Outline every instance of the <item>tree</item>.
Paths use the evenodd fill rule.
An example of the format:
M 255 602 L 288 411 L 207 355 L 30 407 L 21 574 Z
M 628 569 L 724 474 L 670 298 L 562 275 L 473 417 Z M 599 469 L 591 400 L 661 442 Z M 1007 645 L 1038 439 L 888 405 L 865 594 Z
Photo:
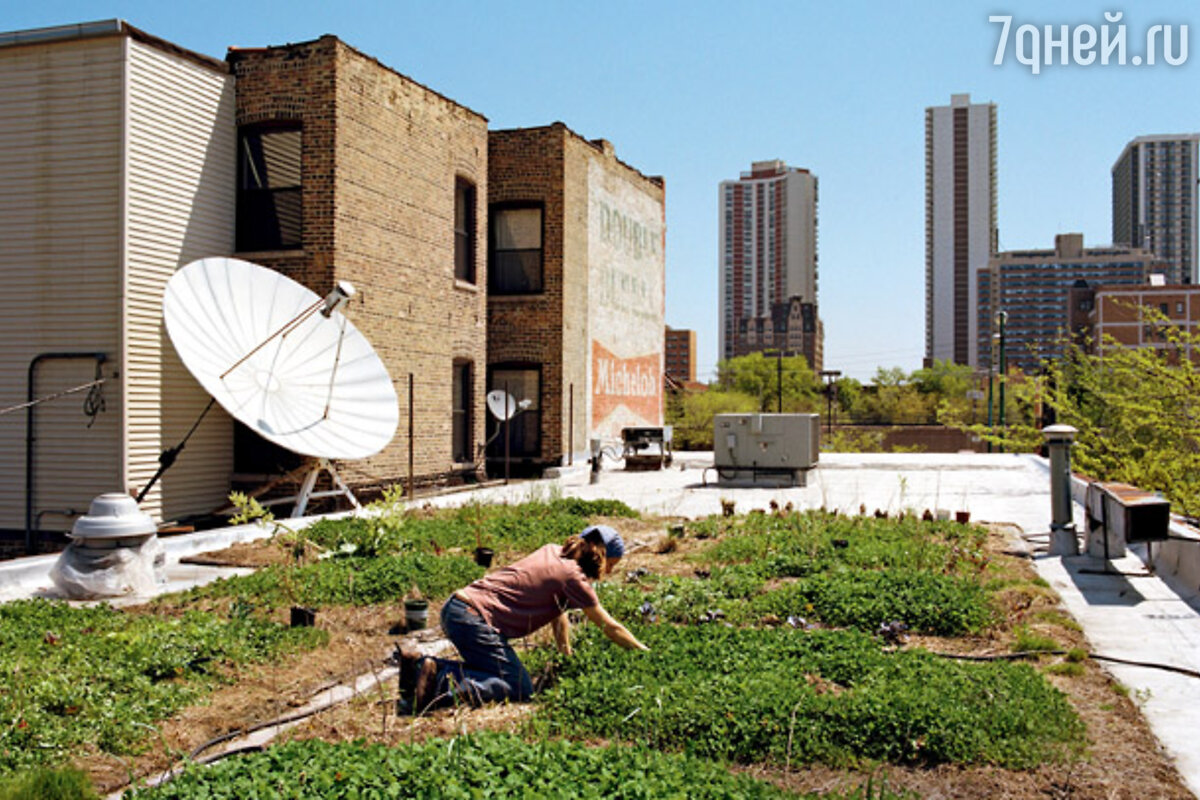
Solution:
M 782 403 L 784 411 L 790 413 L 817 410 L 824 388 L 802 355 L 782 358 L 756 353 L 723 361 L 718 364 L 718 384 L 722 390 L 739 392 L 758 400 L 758 411 L 767 412 L 778 410 L 780 398 L 780 374 L 782 374 Z
M 1027 380 L 1015 394 L 1025 402 L 1025 416 L 1005 433 L 1008 443 L 1041 443 L 1040 422 L 1028 411 L 1036 405 L 1038 392 L 1060 422 L 1079 429 L 1072 455 L 1073 469 L 1095 479 L 1124 482 L 1165 495 L 1184 515 L 1200 515 L 1200 370 L 1189 354 L 1200 353 L 1200 334 L 1172 326 L 1155 309 L 1143 308 L 1142 321 L 1159 340 L 1158 347 L 1126 347 L 1106 338 L 1099 353 L 1089 353 L 1077 344 L 1067 345 L 1063 357 L 1045 363 L 1045 376 L 1040 380 Z

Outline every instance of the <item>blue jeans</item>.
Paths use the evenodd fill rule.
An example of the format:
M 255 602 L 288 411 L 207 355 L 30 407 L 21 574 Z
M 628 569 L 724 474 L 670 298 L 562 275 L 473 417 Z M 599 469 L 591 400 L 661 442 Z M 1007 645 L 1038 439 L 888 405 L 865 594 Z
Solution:
M 505 637 L 489 625 L 460 598 L 452 595 L 441 607 L 441 624 L 444 632 L 459 652 L 462 662 L 438 658 L 437 689 L 442 699 L 438 706 L 462 700 L 476 707 L 482 703 L 505 700 L 520 702 L 529 701 L 533 691 L 530 675 Z

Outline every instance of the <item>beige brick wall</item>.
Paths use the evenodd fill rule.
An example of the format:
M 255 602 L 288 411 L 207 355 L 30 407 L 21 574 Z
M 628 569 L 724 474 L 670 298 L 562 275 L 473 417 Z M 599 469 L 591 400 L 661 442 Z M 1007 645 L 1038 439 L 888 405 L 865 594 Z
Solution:
M 303 125 L 303 248 L 298 251 L 238 254 L 283 272 L 323 295 L 337 279 L 353 282 L 359 293 L 347 313 L 379 353 L 392 378 L 399 398 L 400 424 L 390 445 L 375 458 L 343 465 L 343 475 L 353 483 L 404 480 L 408 471 L 408 374 L 414 374 L 413 426 L 414 470 L 420 481 L 464 468 L 452 461 L 452 370 L 455 359 L 473 362 L 472 438 L 475 449 L 484 441 L 484 388 L 486 357 L 487 125 L 484 117 L 395 72 L 329 35 L 311 43 L 229 52 L 237 78 L 238 124 L 270 120 L 300 120 Z M 476 185 L 475 285 L 456 282 L 454 275 L 455 182 L 461 176 Z

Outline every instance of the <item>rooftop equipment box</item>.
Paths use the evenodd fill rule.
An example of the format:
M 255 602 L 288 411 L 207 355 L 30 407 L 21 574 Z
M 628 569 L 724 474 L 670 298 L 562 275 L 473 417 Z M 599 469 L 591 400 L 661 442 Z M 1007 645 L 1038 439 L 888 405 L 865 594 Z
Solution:
M 817 465 L 820 443 L 819 415 L 815 414 L 719 414 L 714 417 L 714 463 L 718 473 L 719 485 L 786 486 L 805 486 L 806 472 Z

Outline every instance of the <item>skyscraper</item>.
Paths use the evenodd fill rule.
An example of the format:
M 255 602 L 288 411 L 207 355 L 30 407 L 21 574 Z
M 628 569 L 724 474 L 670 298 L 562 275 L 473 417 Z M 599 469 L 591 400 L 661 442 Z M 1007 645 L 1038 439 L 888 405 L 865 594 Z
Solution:
M 1112 235 L 1114 243 L 1147 249 L 1163 259 L 1168 265 L 1167 282 L 1189 284 L 1198 282 L 1197 264 L 1200 203 L 1197 164 L 1200 133 L 1189 134 L 1140 136 L 1128 143 L 1112 168 Z
M 949 360 L 959 364 L 976 364 L 978 332 L 975 312 L 977 305 L 977 275 L 997 248 L 996 179 L 996 104 L 971 104 L 969 94 L 952 95 L 950 105 L 927 107 L 925 119 L 926 155 L 926 361 Z
M 789 167 L 779 160 L 756 162 L 737 179 L 720 183 L 721 210 L 719 251 L 721 280 L 719 291 L 722 318 L 719 339 L 720 358 L 726 359 L 758 350 L 778 350 L 790 355 L 804 355 L 813 369 L 821 369 L 822 331 L 817 312 L 817 221 L 818 179 L 806 169 Z M 806 313 L 789 313 L 793 306 L 808 308 Z

